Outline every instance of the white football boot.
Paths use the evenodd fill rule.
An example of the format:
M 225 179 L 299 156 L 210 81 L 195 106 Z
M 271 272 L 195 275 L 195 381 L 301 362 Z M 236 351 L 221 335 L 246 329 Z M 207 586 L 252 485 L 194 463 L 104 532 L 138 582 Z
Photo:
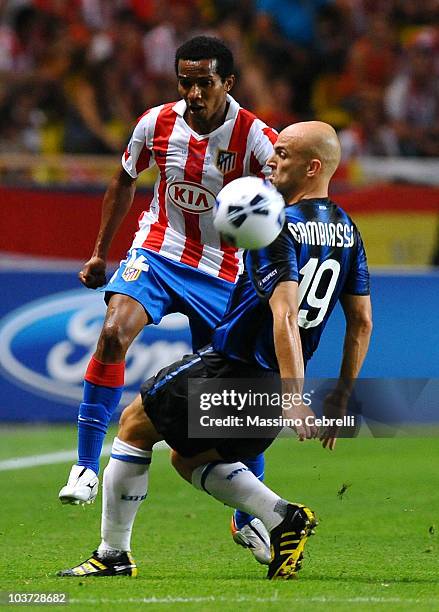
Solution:
M 70 504 L 74 505 L 83 504 L 92 504 L 96 498 L 98 492 L 99 480 L 94 471 L 83 466 L 79 466 L 75 464 L 71 469 L 67 484 L 61 489 L 58 496 L 62 504 Z
M 257 561 L 262 564 L 266 565 L 270 564 L 271 559 L 270 542 L 270 538 L 269 534 L 261 520 L 257 518 L 254 518 L 247 524 L 240 529 L 238 529 L 235 522 L 234 515 L 232 515 L 231 526 L 230 526 L 233 539 L 235 543 L 249 549 Z

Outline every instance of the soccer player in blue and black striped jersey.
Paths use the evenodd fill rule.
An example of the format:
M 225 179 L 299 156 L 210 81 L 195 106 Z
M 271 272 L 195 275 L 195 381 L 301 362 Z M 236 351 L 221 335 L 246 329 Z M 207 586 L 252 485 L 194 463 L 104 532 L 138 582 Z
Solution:
M 282 379 L 303 379 L 304 367 L 317 348 L 323 331 L 333 309 L 340 298 L 348 323 L 344 357 L 340 375 L 340 393 L 357 376 L 368 346 L 368 341 L 358 346 L 357 335 L 362 329 L 363 321 L 371 320 L 369 290 L 369 275 L 364 247 L 359 233 L 351 218 L 328 197 L 328 182 L 338 165 L 340 156 L 337 136 L 331 126 L 318 122 L 307 122 L 293 125 L 281 132 L 275 145 L 275 152 L 268 164 L 272 170 L 271 180 L 287 201 L 285 225 L 278 238 L 266 249 L 246 252 L 245 270 L 232 294 L 228 310 L 214 335 L 212 344 L 216 351 L 233 359 L 267 369 L 280 369 Z M 369 325 L 364 330 L 368 338 Z M 356 323 L 359 318 L 360 331 Z
M 340 145 L 333 127 L 321 122 L 306 122 L 291 125 L 279 134 L 269 165 L 272 171 L 271 180 L 284 197 L 286 204 L 286 222 L 278 238 L 268 248 L 246 254 L 244 272 L 232 294 L 227 312 L 214 333 L 212 344 L 162 370 L 142 386 L 141 395 L 124 411 L 110 461 L 105 471 L 101 545 L 85 563 L 59 573 L 64 576 L 104 575 L 135 575 L 136 565 L 130 554 L 130 538 L 137 509 L 146 495 L 148 471 L 154 442 L 165 439 L 173 450 L 172 463 L 182 477 L 223 503 L 260 518 L 270 535 L 271 555 L 267 578 L 293 578 L 301 566 L 304 546 L 316 523 L 314 513 L 305 506 L 284 500 L 265 485 L 241 461 L 262 452 L 271 444 L 273 438 L 188 438 L 188 379 L 243 378 L 281 379 L 282 391 L 301 394 L 306 363 L 315 351 L 334 305 L 340 299 L 347 321 L 338 386 L 325 401 L 325 409 L 337 415 L 344 414 L 352 383 L 358 375 L 367 352 L 372 327 L 367 262 L 361 238 L 352 220 L 328 198 L 328 184 L 340 161 Z M 287 415 L 296 421 L 295 429 L 300 439 L 319 438 L 325 448 L 334 448 L 338 429 L 328 428 L 319 432 L 313 420 L 313 411 L 303 402 L 298 402 Z

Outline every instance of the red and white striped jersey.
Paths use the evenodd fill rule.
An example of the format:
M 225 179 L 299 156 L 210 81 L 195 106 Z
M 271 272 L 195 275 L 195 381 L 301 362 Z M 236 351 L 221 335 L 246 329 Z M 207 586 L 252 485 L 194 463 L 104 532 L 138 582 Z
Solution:
M 228 96 L 229 108 L 223 125 L 207 135 L 199 135 L 190 128 L 183 117 L 186 107 L 184 100 L 158 106 L 146 111 L 139 120 L 122 159 L 123 168 L 135 179 L 141 171 L 156 163 L 159 171 L 150 207 L 142 213 L 139 219 L 139 227 L 132 246 L 145 248 L 157 252 L 166 257 L 199 269 L 209 274 L 234 282 L 242 268 L 242 259 L 240 250 L 226 245 L 213 226 L 213 212 L 216 195 L 224 185 L 241 176 L 262 175 L 262 169 L 272 153 L 277 134 L 253 114 L 241 108 L 232 97 Z

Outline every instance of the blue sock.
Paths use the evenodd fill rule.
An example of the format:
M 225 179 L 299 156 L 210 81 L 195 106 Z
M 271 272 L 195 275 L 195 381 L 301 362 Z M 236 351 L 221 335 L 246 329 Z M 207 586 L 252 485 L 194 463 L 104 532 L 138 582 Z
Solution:
M 99 470 L 99 461 L 104 440 L 112 414 L 118 405 L 123 391 L 123 387 L 108 387 L 96 385 L 84 380 L 84 390 L 83 401 L 80 405 L 78 417 L 78 465 L 86 467 L 98 474 Z
M 264 471 L 265 463 L 264 454 L 262 453 L 255 457 L 250 459 L 243 460 L 243 462 L 250 470 L 260 481 L 264 481 Z M 244 512 L 239 510 L 235 510 L 234 517 L 235 523 L 237 528 L 240 529 L 250 522 L 255 517 Z

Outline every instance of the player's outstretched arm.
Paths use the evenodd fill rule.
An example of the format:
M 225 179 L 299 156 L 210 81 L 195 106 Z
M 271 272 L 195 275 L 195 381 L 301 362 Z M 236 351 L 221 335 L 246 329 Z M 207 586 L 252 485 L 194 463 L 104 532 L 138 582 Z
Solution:
M 275 349 L 283 385 L 282 392 L 292 394 L 302 394 L 304 374 L 304 366 L 301 341 L 298 323 L 298 283 L 293 281 L 285 281 L 277 285 L 270 300 L 270 305 L 273 315 L 273 332 Z M 305 417 L 314 417 L 312 410 L 303 404 L 289 408 L 284 417 L 302 420 L 302 425 L 295 428 L 300 440 L 315 438 L 318 432 L 317 427 L 308 424 Z
M 136 179 L 132 178 L 122 167 L 112 179 L 106 192 L 103 201 L 100 226 L 94 249 L 92 256 L 84 265 L 83 269 L 79 272 L 78 276 L 80 280 L 86 287 L 95 289 L 105 284 L 106 280 L 106 260 L 109 248 L 116 232 L 131 206 L 134 196 Z
M 334 391 L 326 397 L 324 409 L 325 415 L 331 418 L 340 418 L 345 415 L 350 394 L 355 380 L 358 376 L 367 353 L 372 330 L 372 312 L 370 296 L 364 296 L 344 294 L 340 299 L 346 320 L 346 328 L 344 341 L 343 354 L 338 383 Z M 323 446 L 332 450 L 335 446 L 337 435 L 337 428 L 326 428 L 320 437 Z

